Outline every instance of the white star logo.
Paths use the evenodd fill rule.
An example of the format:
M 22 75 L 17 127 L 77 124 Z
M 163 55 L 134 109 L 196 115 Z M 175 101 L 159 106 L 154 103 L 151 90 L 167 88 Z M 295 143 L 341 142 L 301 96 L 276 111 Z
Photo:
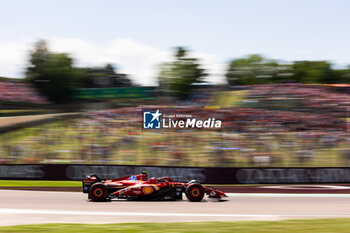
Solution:
M 159 109 L 155 112 L 157 113 L 153 113 L 151 114 L 153 117 L 151 121 L 152 123 L 156 118 L 158 122 L 159 120 L 159 116 L 161 116 L 161 113 L 159 113 Z

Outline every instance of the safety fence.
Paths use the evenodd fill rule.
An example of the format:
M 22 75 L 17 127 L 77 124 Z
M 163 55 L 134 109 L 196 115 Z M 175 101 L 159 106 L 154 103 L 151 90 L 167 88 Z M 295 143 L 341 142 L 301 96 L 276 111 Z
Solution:
M 350 182 L 350 167 L 329 167 L 313 168 L 306 167 L 300 168 L 278 168 L 272 167 L 266 168 L 233 168 L 227 167 L 223 168 L 213 167 L 186 167 L 164 166 L 147 166 L 125 165 L 90 165 L 68 164 L 8 164 L 0 166 L 0 179 L 16 179 L 39 180 L 80 180 L 90 174 L 95 174 L 105 179 L 110 179 L 139 173 L 144 170 L 149 174 L 149 177 L 157 177 L 168 176 L 177 181 L 184 181 L 196 180 L 199 182 L 209 184 L 253 184 L 314 183 L 345 183 Z

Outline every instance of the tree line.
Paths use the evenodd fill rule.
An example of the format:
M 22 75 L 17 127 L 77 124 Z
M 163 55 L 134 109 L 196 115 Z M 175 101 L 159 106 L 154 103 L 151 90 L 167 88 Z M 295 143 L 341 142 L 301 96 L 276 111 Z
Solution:
M 345 69 L 334 69 L 329 61 L 297 61 L 288 63 L 270 59 L 258 54 L 253 54 L 238 59 L 234 59 L 229 63 L 225 75 L 227 84 L 231 86 L 238 85 L 268 84 L 277 83 L 294 83 L 317 84 L 350 83 L 350 65 Z M 178 97 L 184 99 L 189 95 L 194 87 L 194 83 L 203 82 L 203 79 L 208 75 L 201 66 L 198 59 L 188 56 L 188 51 L 182 47 L 178 47 L 175 52 L 174 62 L 166 63 L 161 66 L 161 70 L 159 74 L 159 80 L 160 86 L 163 86 L 171 91 Z
M 79 67 L 74 67 L 72 58 L 67 53 L 54 53 L 49 50 L 46 41 L 42 40 L 37 42 L 33 50 L 30 54 L 30 61 L 25 74 L 25 80 L 40 91 L 45 96 L 54 103 L 68 103 L 72 101 L 73 89 L 86 88 L 121 87 L 136 86 L 125 74 L 118 73 L 113 65 L 107 64 L 102 67 L 87 67 L 83 68 Z
M 285 63 L 274 60 L 268 59 L 258 54 L 254 54 L 241 58 L 233 60 L 230 63 L 226 74 L 227 82 L 231 85 L 242 85 L 259 84 L 278 83 L 289 82 L 311 84 L 322 84 L 345 83 L 350 83 L 350 66 L 345 69 L 333 69 L 331 63 L 327 61 L 297 61 L 289 63 Z
M 62 53 L 53 53 L 48 50 L 47 43 L 42 40 L 36 43 L 34 50 L 30 53 L 30 61 L 26 71 L 26 81 L 30 83 L 46 96 L 52 101 L 58 103 L 66 103 L 72 101 L 72 90 L 79 88 L 114 87 L 123 87 L 134 86 L 137 85 L 129 79 L 127 75 L 118 73 L 110 63 L 103 67 L 94 67 L 78 68 L 73 66 L 73 59 L 68 54 Z M 255 54 L 232 60 L 229 64 L 225 75 L 228 86 L 241 85 L 264 84 L 293 82 L 294 83 L 317 84 L 350 83 L 350 66 L 344 69 L 334 69 L 331 63 L 327 61 L 297 61 L 288 63 L 277 60 L 270 59 L 258 54 Z M 174 56 L 173 61 L 161 64 L 159 70 L 157 79 L 160 87 L 168 94 L 181 99 L 185 99 L 191 94 L 195 84 L 202 83 L 208 74 L 202 66 L 199 59 L 191 56 L 189 50 L 183 47 L 177 47 L 174 52 Z

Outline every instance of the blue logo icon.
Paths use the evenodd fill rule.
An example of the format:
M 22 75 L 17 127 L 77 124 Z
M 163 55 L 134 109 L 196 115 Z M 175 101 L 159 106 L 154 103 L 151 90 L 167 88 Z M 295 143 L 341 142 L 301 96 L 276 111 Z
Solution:
M 143 114 L 143 128 L 146 129 L 160 129 L 161 127 L 161 114 L 158 109 L 157 111 L 144 111 Z
M 137 177 L 135 176 L 130 176 L 129 179 L 131 181 L 136 181 L 137 179 Z

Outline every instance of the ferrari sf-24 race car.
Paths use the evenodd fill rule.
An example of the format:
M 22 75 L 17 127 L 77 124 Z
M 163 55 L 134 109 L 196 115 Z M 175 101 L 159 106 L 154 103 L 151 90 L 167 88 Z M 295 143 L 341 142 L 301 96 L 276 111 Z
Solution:
M 193 180 L 187 183 L 176 182 L 169 177 L 153 178 L 148 179 L 147 173 L 143 170 L 142 174 L 133 175 L 115 179 L 108 180 L 104 180 L 95 175 L 91 175 L 82 180 L 83 184 L 83 192 L 88 194 L 88 199 L 95 201 L 105 201 L 113 199 L 142 200 L 182 200 L 182 194 L 185 193 L 188 200 L 195 202 L 201 201 L 206 193 L 211 198 L 220 199 L 224 197 L 227 197 L 225 193 L 210 187 L 205 187 Z

